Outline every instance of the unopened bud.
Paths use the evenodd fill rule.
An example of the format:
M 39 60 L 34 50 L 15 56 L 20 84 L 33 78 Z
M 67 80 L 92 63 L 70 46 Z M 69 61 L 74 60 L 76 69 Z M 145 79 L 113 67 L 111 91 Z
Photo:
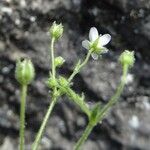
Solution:
M 134 55 L 134 51 L 130 51 L 126 50 L 120 55 L 119 60 L 122 65 L 126 65 L 130 67 L 132 67 L 134 65 L 135 59 Z
M 54 61 L 55 65 L 55 67 L 61 67 L 65 61 L 65 59 L 60 56 L 58 57 L 56 57 Z
M 15 77 L 20 84 L 25 85 L 30 84 L 34 78 L 35 74 L 35 70 L 33 65 L 30 59 L 24 59 L 23 61 L 19 60 L 17 61 L 16 66 L 15 73 Z
M 60 38 L 62 36 L 63 32 L 63 28 L 62 24 L 56 24 L 56 22 L 54 22 L 50 29 L 51 38 L 52 37 L 56 39 Z
M 47 82 L 48 87 L 52 89 L 57 86 L 57 81 L 55 80 L 57 79 L 49 78 Z
M 62 87 L 66 87 L 70 85 L 69 84 L 68 80 L 63 77 L 60 77 L 59 80 L 59 82 Z

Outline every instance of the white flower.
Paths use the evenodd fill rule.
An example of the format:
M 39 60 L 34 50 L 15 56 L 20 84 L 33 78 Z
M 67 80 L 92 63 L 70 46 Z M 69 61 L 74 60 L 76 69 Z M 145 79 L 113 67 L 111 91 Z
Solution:
M 89 40 L 86 40 L 82 41 L 82 45 L 85 49 L 90 50 L 92 51 L 92 55 L 93 59 L 96 59 L 94 60 L 98 59 L 98 55 L 103 54 L 101 53 L 105 53 L 109 50 L 104 46 L 106 45 L 110 42 L 111 38 L 111 36 L 109 34 L 99 35 L 97 29 L 94 27 L 92 27 L 89 32 Z

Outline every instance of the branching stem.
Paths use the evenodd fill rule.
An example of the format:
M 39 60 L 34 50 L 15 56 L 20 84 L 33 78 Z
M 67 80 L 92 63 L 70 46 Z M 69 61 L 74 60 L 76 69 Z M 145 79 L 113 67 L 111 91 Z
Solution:
M 91 124 L 89 122 L 86 128 L 81 137 L 76 144 L 74 150 L 80 150 L 81 149 L 81 145 L 83 145 L 83 144 L 87 139 L 92 130 L 94 126 Z
M 93 124 L 91 124 L 91 120 L 89 120 L 89 123 L 86 128 L 81 137 L 78 141 L 76 145 L 75 146 L 75 150 L 80 150 L 81 148 L 81 147 L 86 140 L 90 134 L 94 126 L 100 122 L 101 122 L 101 121 L 104 117 L 105 115 L 109 110 L 112 106 L 112 105 L 116 103 L 120 96 L 123 90 L 126 80 L 126 78 L 128 70 L 128 66 L 124 65 L 126 66 L 123 66 L 123 73 L 120 84 L 119 85 L 116 91 L 116 92 L 109 101 L 100 112 L 98 115 L 98 116 L 95 123 Z
M 52 93 L 52 99 L 47 111 L 41 126 L 39 130 L 35 140 L 32 146 L 32 150 L 37 150 L 41 140 L 43 134 L 46 127 L 46 125 L 51 114 L 51 112 L 52 112 L 55 105 L 57 101 L 58 97 L 58 96 L 55 95 L 55 94 L 57 90 L 57 89 L 55 86 Z M 52 68 L 52 76 L 54 81 L 56 78 L 56 69 L 54 61 L 55 58 L 54 53 L 54 48 L 55 38 L 52 38 L 50 48 L 50 52 Z

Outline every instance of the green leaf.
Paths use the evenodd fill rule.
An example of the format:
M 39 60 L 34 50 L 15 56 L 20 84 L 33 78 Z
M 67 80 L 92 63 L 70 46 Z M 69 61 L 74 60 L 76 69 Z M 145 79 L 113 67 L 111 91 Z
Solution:
M 97 124 L 98 119 L 98 115 L 101 110 L 101 104 L 100 103 L 96 103 L 92 109 L 91 111 L 90 122 L 93 124 Z

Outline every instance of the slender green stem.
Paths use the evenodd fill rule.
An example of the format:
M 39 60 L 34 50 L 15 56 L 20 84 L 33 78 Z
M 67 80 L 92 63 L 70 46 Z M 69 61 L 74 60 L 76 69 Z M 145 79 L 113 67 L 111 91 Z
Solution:
M 100 122 L 102 119 L 103 119 L 106 113 L 111 106 L 116 103 L 116 102 L 119 98 L 124 88 L 125 82 L 126 82 L 126 78 L 128 70 L 128 66 L 124 66 L 123 69 L 123 73 L 120 84 L 119 85 L 116 92 L 104 107 L 98 116 Z
M 91 54 L 91 50 L 89 50 L 87 54 L 85 59 L 80 66 L 80 69 L 86 65 L 89 59 Z
M 54 58 L 55 60 L 54 49 L 55 38 L 53 37 L 51 41 L 50 51 L 51 55 L 52 71 L 52 76 L 54 81 L 56 78 L 56 69 L 55 62 Z M 55 92 L 56 94 L 57 89 L 58 88 L 54 87 L 53 92 L 54 98 L 55 96 Z
M 39 130 L 35 140 L 32 147 L 32 150 L 37 150 L 42 136 L 47 123 L 53 109 L 56 103 L 56 98 L 55 96 L 53 100 L 52 98 L 52 101 L 49 106 L 46 114 L 43 121 L 41 126 Z
M 83 144 L 87 139 L 91 132 L 94 126 L 90 123 L 89 122 L 86 128 L 81 137 L 76 144 L 74 150 L 80 150 L 82 145 L 83 145 Z
M 89 50 L 84 61 L 81 63 L 77 71 L 76 68 L 70 76 L 68 80 L 69 82 L 72 81 L 72 80 L 76 74 L 80 71 L 80 69 L 86 65 L 89 59 L 91 54 L 91 50 Z
M 54 46 L 55 38 L 52 38 L 51 42 L 50 51 L 51 56 L 52 70 L 52 75 L 55 80 L 56 70 L 54 60 Z
M 25 113 L 26 101 L 27 89 L 27 85 L 22 85 L 21 90 L 21 100 L 20 104 L 21 102 L 20 113 L 20 150 L 24 150 L 24 137 L 25 123 Z
M 32 150 L 37 150 L 38 147 L 42 137 L 44 131 L 46 127 L 46 125 L 53 109 L 57 101 L 58 97 L 58 96 L 55 95 L 55 94 L 57 90 L 57 89 L 58 88 L 54 87 L 52 95 L 52 100 L 49 106 L 43 121 L 41 126 L 39 130 L 35 140 L 32 146 Z M 54 53 L 54 48 L 55 38 L 52 38 L 50 48 L 50 52 L 52 68 L 52 76 L 55 81 L 56 78 L 56 69 L 54 61 L 55 58 Z
M 75 93 L 72 89 L 68 87 L 64 87 L 60 86 L 59 88 L 62 93 L 64 93 L 69 97 L 70 97 L 71 100 L 76 103 L 87 116 L 90 117 L 90 111 L 88 106 L 85 102 L 85 99 L 81 96 Z
M 59 87 L 61 92 L 63 91 L 67 95 L 78 105 L 79 105 L 79 106 L 83 111 L 83 112 L 87 114 L 88 118 L 90 115 L 90 111 L 88 107 L 85 103 L 82 97 L 81 97 L 72 90 L 69 88 L 67 88 Z M 69 82 L 71 82 L 71 81 L 74 77 L 80 70 L 81 68 L 85 66 L 89 59 L 92 51 L 90 49 L 86 56 L 85 60 L 82 62 L 78 68 L 78 70 L 75 69 L 68 79 Z M 88 128 L 87 131 L 89 128 L 88 126 Z M 55 92 L 55 89 L 54 90 Z

